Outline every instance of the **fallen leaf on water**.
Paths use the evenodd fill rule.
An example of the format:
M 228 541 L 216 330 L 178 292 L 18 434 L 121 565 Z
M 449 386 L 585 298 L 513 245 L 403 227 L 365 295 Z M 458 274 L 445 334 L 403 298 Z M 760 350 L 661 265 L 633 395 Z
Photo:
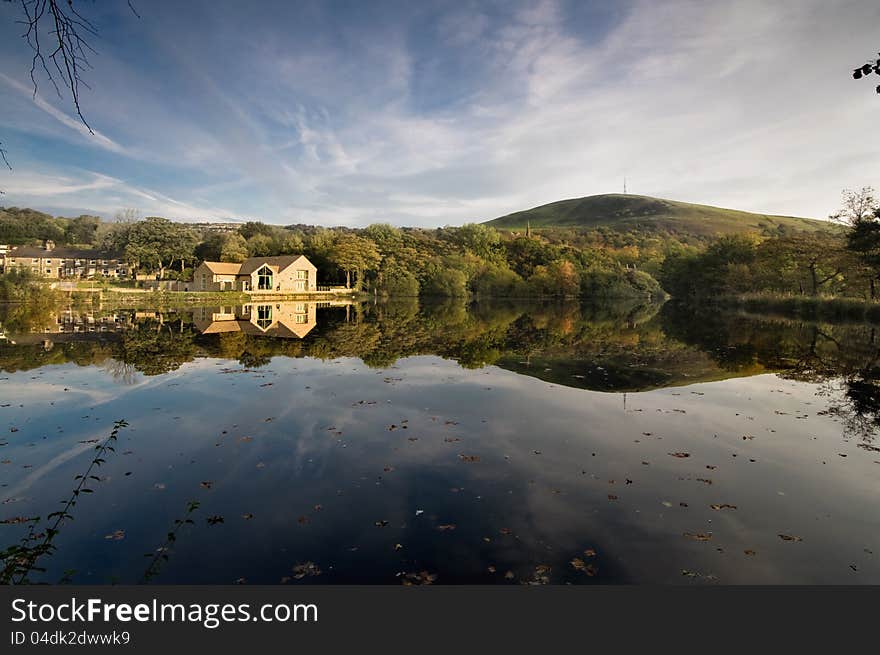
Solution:
M 683 536 L 690 539 L 698 541 L 709 541 L 712 537 L 712 533 L 696 533 L 684 532 Z
M 117 541 L 121 540 L 125 538 L 125 530 L 119 529 L 110 534 L 105 535 L 105 539 Z
M 200 486 L 206 489 L 211 489 L 213 485 L 213 481 L 201 481 Z
M 389 522 L 386 520 L 379 520 L 381 521 L 377 521 L 373 524 L 377 527 L 385 527 L 389 525 Z
M 215 525 L 220 523 L 224 523 L 224 519 L 222 516 L 218 515 L 214 515 L 214 516 L 209 517 L 208 516 L 207 521 L 209 525 Z
M 786 541 L 791 541 L 798 542 L 802 541 L 802 537 L 790 535 L 782 534 L 777 535 L 783 540 Z
M 737 509 L 737 505 L 728 504 L 710 504 L 710 508 L 717 511 L 725 509 Z
M 299 580 L 307 576 L 312 577 L 320 575 L 321 571 L 315 563 L 310 561 L 296 564 L 292 569 L 293 573 L 294 573 L 293 578 Z
M 756 555 L 756 551 L 755 551 L 751 549 L 745 549 L 744 552 L 744 554 L 748 556 L 752 556 Z
M 442 525 L 438 525 L 436 529 L 439 531 L 449 531 L 457 529 L 455 524 L 444 524 Z
M 437 574 L 432 574 L 426 571 L 422 571 L 418 573 L 405 573 L 402 579 L 402 584 L 405 586 L 410 586 L 429 585 L 436 581 L 437 577 Z
M 243 519 L 248 520 L 254 519 L 253 518 L 254 515 L 251 513 L 246 513 L 241 515 Z
M 480 457 L 475 455 L 459 455 L 459 457 L 462 461 L 471 463 L 478 462 L 480 461 Z
M 690 453 L 680 452 L 676 452 L 672 453 L 668 453 L 670 456 L 678 458 L 686 458 L 690 457 Z

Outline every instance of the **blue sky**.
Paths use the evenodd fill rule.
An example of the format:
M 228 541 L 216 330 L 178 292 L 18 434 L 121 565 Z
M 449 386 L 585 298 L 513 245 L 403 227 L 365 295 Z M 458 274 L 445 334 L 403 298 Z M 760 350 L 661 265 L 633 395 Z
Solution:
M 124 207 L 181 220 L 241 218 L 285 224 L 364 225 L 381 222 L 418 226 L 452 225 L 486 219 L 559 199 L 619 191 L 626 175 L 630 192 L 772 213 L 825 217 L 838 206 L 842 188 L 880 184 L 880 141 L 875 134 L 880 102 L 870 82 L 851 80 L 850 70 L 880 48 L 880 4 L 872 0 L 705 1 L 373 2 L 140 2 L 137 19 L 123 2 L 80 3 L 100 31 L 82 99 L 83 111 L 97 134 L 91 135 L 78 123 L 69 100 L 59 99 L 44 79 L 35 99 L 29 77 L 30 53 L 22 38 L 18 4 L 0 2 L 0 136 L 15 170 L 0 172 L 0 205 L 28 206 L 58 214 L 96 213 L 109 218 Z

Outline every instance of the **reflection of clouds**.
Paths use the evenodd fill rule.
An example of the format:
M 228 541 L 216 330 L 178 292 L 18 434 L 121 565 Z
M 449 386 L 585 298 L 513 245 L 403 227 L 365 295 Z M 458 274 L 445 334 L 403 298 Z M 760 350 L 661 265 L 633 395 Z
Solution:
M 33 484 L 64 463 L 85 452 L 94 449 L 95 443 L 88 443 L 84 444 L 78 443 L 68 449 L 54 456 L 47 462 L 34 469 L 26 475 L 24 479 L 7 491 L 8 497 L 13 497 L 29 489 Z M 106 438 L 107 435 L 102 433 L 94 433 L 96 434 L 88 439 L 101 438 Z
M 822 582 L 841 579 L 842 544 L 870 544 L 877 526 L 870 518 L 877 490 L 872 457 L 841 441 L 839 424 L 820 416 L 814 385 L 782 380 L 772 374 L 627 395 L 626 411 L 620 395 L 571 389 L 494 367 L 468 371 L 441 357 L 400 359 L 394 367 L 372 370 L 353 357 L 330 360 L 274 358 L 268 366 L 250 372 L 220 373 L 224 369 L 242 370 L 238 362 L 204 358 L 188 363 L 171 374 L 146 378 L 131 387 L 114 386 L 103 402 L 104 411 L 125 416 L 133 426 L 125 432 L 137 454 L 137 475 L 115 483 L 110 516 L 121 527 L 145 510 L 157 513 L 155 496 L 142 494 L 156 479 L 168 484 L 162 502 L 182 505 L 188 494 L 201 493 L 206 513 L 226 514 L 226 530 L 273 563 L 280 545 L 345 566 L 328 544 L 361 545 L 363 552 L 388 546 L 372 523 L 381 518 L 407 527 L 393 536 L 420 539 L 416 556 L 437 566 L 484 565 L 483 557 L 519 565 L 517 576 L 536 564 L 554 562 L 554 579 L 571 574 L 567 562 L 588 547 L 599 550 L 598 566 L 617 581 L 682 583 L 681 569 L 717 575 L 720 582 Z M 208 549 L 217 532 L 192 532 L 192 551 L 206 560 L 259 567 L 252 552 L 242 553 L 235 538 L 222 549 Z M 61 464 L 83 451 L 65 438 L 36 470 L 19 482 L 13 494 L 51 477 Z M 426 520 L 459 525 L 445 537 L 416 535 Z M 86 368 L 75 381 L 110 385 L 98 368 Z M 260 518 L 238 532 L 230 518 L 247 510 Z M 711 542 L 699 543 L 682 538 L 684 532 L 713 532 Z M 196 561 L 182 579 L 211 574 Z M 782 544 L 778 533 L 802 535 L 804 543 Z M 491 556 L 472 545 L 491 535 Z M 736 504 L 737 510 L 712 511 L 711 503 Z M 297 515 L 310 513 L 309 527 L 297 526 Z M 518 538 L 500 539 L 498 529 L 509 528 Z M 215 482 L 209 492 L 198 487 L 201 479 Z M 479 456 L 480 462 L 462 462 L 461 454 Z M 423 524 L 414 520 L 415 509 L 425 510 Z M 670 457 L 669 452 L 688 452 L 689 459 Z M 318 516 L 310 512 L 316 502 L 325 505 Z M 155 522 L 137 520 L 155 532 Z

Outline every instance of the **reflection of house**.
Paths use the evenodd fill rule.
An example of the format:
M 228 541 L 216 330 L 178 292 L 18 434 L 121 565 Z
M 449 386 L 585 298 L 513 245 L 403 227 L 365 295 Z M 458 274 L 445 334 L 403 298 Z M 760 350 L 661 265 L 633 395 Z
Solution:
M 249 258 L 242 263 L 204 262 L 194 271 L 194 283 L 196 291 L 238 291 L 252 293 L 291 293 L 316 291 L 317 268 L 303 255 L 287 255 L 283 256 Z
M 109 277 L 119 278 L 128 276 L 129 268 L 119 255 L 99 252 L 93 250 L 56 247 L 52 241 L 46 241 L 43 248 L 26 246 L 14 247 L 0 254 L 0 270 L 8 271 L 16 267 L 29 269 L 34 273 L 45 277 L 58 278 Z
M 194 312 L 194 326 L 204 334 L 213 334 L 231 332 L 242 332 L 257 336 L 266 336 L 286 338 L 302 338 L 312 330 L 317 323 L 316 316 L 318 303 L 310 302 L 270 302 L 262 303 L 257 302 L 239 307 L 197 308 Z

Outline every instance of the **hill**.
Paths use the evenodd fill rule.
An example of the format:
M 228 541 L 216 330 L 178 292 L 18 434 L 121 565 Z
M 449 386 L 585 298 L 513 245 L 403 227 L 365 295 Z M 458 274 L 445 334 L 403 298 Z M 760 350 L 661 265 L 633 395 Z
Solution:
M 604 194 L 559 201 L 489 220 L 485 224 L 501 229 L 524 229 L 528 223 L 533 228 L 595 228 L 604 226 L 622 230 L 636 229 L 708 236 L 746 232 L 810 231 L 836 229 L 831 223 L 814 219 L 760 214 L 637 195 Z

